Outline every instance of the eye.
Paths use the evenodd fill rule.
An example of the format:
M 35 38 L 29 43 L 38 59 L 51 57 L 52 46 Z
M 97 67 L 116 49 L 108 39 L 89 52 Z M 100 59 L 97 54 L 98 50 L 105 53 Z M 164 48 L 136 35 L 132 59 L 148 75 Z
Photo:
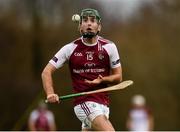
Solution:
M 92 17 L 91 22 L 95 22 L 95 19 L 93 18 Z
M 88 17 L 83 16 L 83 17 L 82 21 L 87 22 L 88 21 Z
M 95 21 L 96 23 L 96 19 L 93 15 L 91 18 L 90 16 L 90 21 L 94 23 Z

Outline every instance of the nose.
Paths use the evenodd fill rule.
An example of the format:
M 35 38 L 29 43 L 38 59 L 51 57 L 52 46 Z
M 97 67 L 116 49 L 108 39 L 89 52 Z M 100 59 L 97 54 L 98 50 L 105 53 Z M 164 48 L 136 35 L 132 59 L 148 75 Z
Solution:
M 91 20 L 88 20 L 87 23 L 89 27 L 92 23 Z

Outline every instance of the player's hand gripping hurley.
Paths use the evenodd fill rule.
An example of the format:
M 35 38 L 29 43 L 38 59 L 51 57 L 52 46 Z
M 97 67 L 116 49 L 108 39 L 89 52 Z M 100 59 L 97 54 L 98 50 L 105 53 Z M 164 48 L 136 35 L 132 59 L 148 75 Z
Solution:
M 78 93 L 66 95 L 64 96 L 60 96 L 59 98 L 60 100 L 67 99 L 74 97 L 86 95 L 97 93 L 111 91 L 123 89 L 133 84 L 133 81 L 131 80 L 126 80 L 128 81 L 124 81 L 116 85 L 114 85 L 109 87 L 96 90 L 85 92 Z M 48 103 L 48 100 L 45 100 L 46 103 Z

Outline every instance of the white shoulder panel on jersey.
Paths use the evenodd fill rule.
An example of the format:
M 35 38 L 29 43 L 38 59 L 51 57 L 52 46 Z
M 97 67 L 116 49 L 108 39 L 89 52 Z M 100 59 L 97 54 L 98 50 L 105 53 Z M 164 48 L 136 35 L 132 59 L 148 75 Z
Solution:
M 51 111 L 47 111 L 46 116 L 49 122 L 49 123 L 53 123 L 54 121 L 54 116 L 52 112 Z
M 38 118 L 39 114 L 37 110 L 33 110 L 30 115 L 30 119 L 28 120 L 33 121 L 34 121 Z
M 50 63 L 58 69 L 58 68 L 62 67 L 64 63 L 68 60 L 69 60 L 69 58 L 73 52 L 74 50 L 77 46 L 77 45 L 73 43 L 70 43 L 66 45 L 61 48 L 49 62 Z
M 110 60 L 110 64 L 111 68 L 115 68 L 121 66 L 119 53 L 118 52 L 116 45 L 113 43 L 108 43 L 110 44 L 103 45 L 103 47 L 107 52 L 109 54 Z

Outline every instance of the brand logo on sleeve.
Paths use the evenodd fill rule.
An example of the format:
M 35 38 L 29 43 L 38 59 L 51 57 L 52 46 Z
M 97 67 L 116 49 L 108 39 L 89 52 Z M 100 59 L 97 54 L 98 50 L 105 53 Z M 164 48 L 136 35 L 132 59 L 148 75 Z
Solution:
M 52 59 L 56 64 L 58 60 L 58 58 L 54 56 Z
M 119 63 L 120 63 L 120 59 L 117 60 L 112 62 L 113 65 L 115 65 Z

